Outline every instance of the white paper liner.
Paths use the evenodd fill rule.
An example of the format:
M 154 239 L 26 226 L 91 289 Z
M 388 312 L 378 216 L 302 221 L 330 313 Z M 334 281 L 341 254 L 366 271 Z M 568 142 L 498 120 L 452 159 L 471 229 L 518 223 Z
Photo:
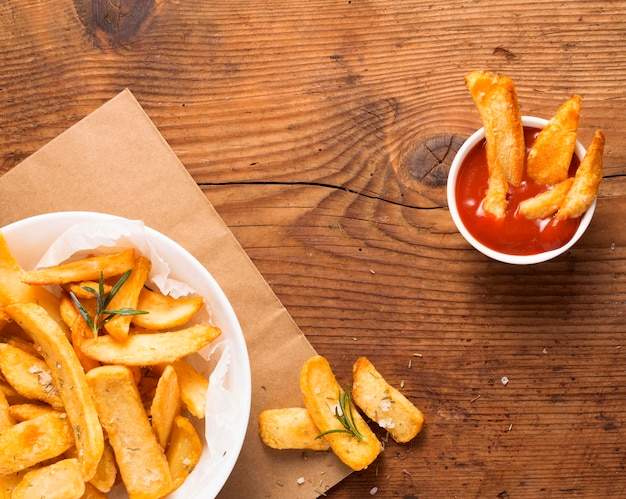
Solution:
M 231 344 L 226 338 L 214 342 L 187 359 L 198 371 L 205 374 L 210 373 L 205 418 L 203 422 L 190 417 L 203 441 L 203 452 L 200 460 L 193 471 L 181 487 L 167 497 L 174 499 L 188 499 L 192 497 L 200 497 L 203 488 L 215 474 L 228 450 L 232 447 L 232 435 L 235 429 L 239 407 L 234 393 L 228 389 L 225 383 L 231 360 Z M 69 259 L 78 259 L 90 254 L 112 253 L 121 249 L 133 247 L 140 254 L 151 259 L 152 266 L 149 278 L 150 283 L 156 285 L 161 292 L 176 297 L 198 293 L 190 286 L 171 277 L 169 265 L 156 251 L 149 239 L 144 222 L 137 220 L 114 219 L 105 221 L 78 223 L 69 228 L 54 241 L 38 263 L 37 267 L 44 267 L 58 264 Z M 118 486 L 106 495 L 111 499 L 128 499 L 124 486 Z M 199 314 L 199 319 L 210 321 L 211 314 L 207 305 L 204 311 Z

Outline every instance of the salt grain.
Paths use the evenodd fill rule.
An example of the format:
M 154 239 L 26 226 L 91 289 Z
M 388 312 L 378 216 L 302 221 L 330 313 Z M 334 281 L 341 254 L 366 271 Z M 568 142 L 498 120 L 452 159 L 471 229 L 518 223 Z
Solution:
M 509 381 L 509 379 L 505 376 L 506 377 L 502 377 L 501 381 L 503 385 L 507 385 Z
M 373 487 L 370 491 L 370 495 L 375 495 L 378 491 L 378 487 Z

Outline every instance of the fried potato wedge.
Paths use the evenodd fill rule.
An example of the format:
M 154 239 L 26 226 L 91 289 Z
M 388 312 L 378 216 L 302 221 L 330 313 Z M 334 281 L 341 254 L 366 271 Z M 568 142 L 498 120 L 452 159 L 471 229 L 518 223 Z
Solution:
M 537 136 L 527 155 L 527 175 L 533 181 L 540 184 L 555 185 L 567 179 L 572 158 L 575 150 L 580 113 L 581 99 L 579 95 L 574 95 L 561 105 L 555 114 Z
M 0 433 L 7 429 L 11 427 L 16 423 L 15 419 L 11 416 L 10 411 L 10 406 L 4 392 L 0 389 Z
M 12 254 L 1 232 L 0 233 L 0 305 L 6 305 L 14 303 L 37 303 L 42 306 L 55 321 L 63 328 L 64 326 L 59 313 L 59 299 L 45 288 L 40 286 L 32 286 L 21 281 L 24 271 Z M 68 333 L 65 327 L 64 332 Z
M 18 423 L 0 433 L 0 475 L 6 475 L 23 470 L 49 459 L 59 456 L 74 445 L 74 437 L 70 423 L 63 414 L 51 414 L 39 416 L 33 419 Z
M 170 434 L 175 418 L 180 412 L 180 391 L 176 372 L 172 366 L 168 364 L 159 379 L 150 409 L 151 422 L 153 430 L 161 447 L 165 449 L 169 440 Z
M 90 483 L 85 483 L 85 491 L 81 499 L 107 499 L 107 497 L 104 493 L 100 491 Z
M 108 440 L 106 440 L 102 456 L 94 476 L 89 482 L 94 487 L 99 491 L 105 493 L 110 491 L 115 484 L 117 476 L 117 466 L 113 450 Z
M 12 499 L 80 499 L 83 495 L 85 490 L 85 486 L 77 459 L 73 458 L 69 458 L 54 463 L 28 472 L 24 475 L 20 483 L 14 490 L 12 494 Z
M 88 372 L 86 376 L 93 395 L 99 416 L 114 452 L 121 477 L 130 499 L 155 499 L 166 495 L 172 489 L 172 481 L 167 459 L 153 432 L 138 391 L 131 370 L 124 366 L 101 366 Z
M 151 268 L 151 263 L 149 259 L 139 255 L 135 260 L 131 273 L 109 304 L 108 308 L 112 310 L 118 310 L 126 308 L 137 309 L 137 305 L 140 293 L 145 284 L 147 278 Z M 117 315 L 105 324 L 105 328 L 108 333 L 118 341 L 123 342 L 128 336 L 132 316 L 128 315 Z
M 144 287 L 139 294 L 139 299 L 136 307 L 138 310 L 147 311 L 147 314 L 132 316 L 132 322 L 135 326 L 147 329 L 160 330 L 170 329 L 184 325 L 199 311 L 203 303 L 203 298 L 200 296 L 176 298 L 152 291 Z
M 361 357 L 353 364 L 353 382 L 352 393 L 354 401 L 368 417 L 387 430 L 393 439 L 398 442 L 405 443 L 410 441 L 421 431 L 424 420 L 423 413 L 401 393 L 387 382 L 367 358 Z
M 4 310 L 0 309 L 0 331 L 4 330 L 5 325 L 6 326 L 13 321 L 11 319 L 10 317 Z
M 337 416 L 340 405 L 339 397 L 345 395 L 337 381 L 326 358 L 320 355 L 316 355 L 307 360 L 303 366 L 300 376 L 300 386 L 305 406 L 321 433 L 340 430 L 335 433 L 329 433 L 325 435 L 334 453 L 348 466 L 356 471 L 367 468 L 376 458 L 382 450 L 381 444 L 355 407 L 350 414 L 343 415 L 352 419 L 355 427 L 362 437 L 362 440 L 353 434 L 342 432 L 346 430 Z
M 27 284 L 42 286 L 42 285 L 65 284 L 78 281 L 83 281 L 87 280 L 98 281 L 101 275 L 105 278 L 120 275 L 133 268 L 135 251 L 133 248 L 114 253 L 94 256 L 45 268 L 36 269 L 24 272 L 22 276 L 22 281 Z
M 72 292 L 77 298 L 81 299 L 91 299 L 94 297 L 93 293 L 84 288 L 89 288 L 95 290 L 99 290 L 100 283 L 97 281 L 90 280 L 88 281 L 75 282 L 65 283 L 62 287 L 67 293 Z M 103 283 L 103 289 L 105 294 L 108 294 L 111 290 L 113 286 L 107 283 Z
M 306 408 L 292 407 L 293 408 L 270 409 L 262 411 L 259 416 L 258 431 L 264 444 L 275 449 L 302 449 L 318 451 L 325 451 L 330 449 L 330 445 L 325 437 L 319 437 L 320 431 Z
M 66 417 L 65 413 L 54 409 L 50 406 L 45 404 L 29 403 L 24 403 L 22 404 L 17 404 L 11 405 L 8 409 L 8 414 L 17 422 L 21 422 L 33 419 L 42 415 L 53 414 L 62 417 Z
M 87 338 L 79 347 L 85 355 L 106 364 L 122 364 L 132 366 L 145 366 L 157 364 L 170 363 L 199 350 L 217 338 L 221 333 L 220 329 L 208 324 L 200 324 L 184 329 L 168 332 L 149 334 L 130 334 L 124 343 L 118 342 L 109 335 L 104 335 L 97 338 Z
M 586 212 L 593 203 L 597 197 L 603 173 L 603 156 L 605 141 L 605 136 L 602 130 L 597 130 L 591 143 L 587 150 L 583 159 L 576 172 L 573 183 L 556 215 L 556 219 L 576 218 Z
M 472 71 L 465 76 L 466 85 L 482 120 L 485 133 L 487 148 L 487 160 L 491 176 L 492 170 L 502 170 L 508 183 L 515 185 L 520 185 L 524 170 L 526 149 L 522 121 L 514 82 L 505 75 L 483 71 Z
M 209 381 L 188 362 L 183 359 L 175 361 L 170 365 L 175 369 L 177 376 L 182 404 L 192 415 L 200 419 L 205 418 L 207 393 L 209 385 Z
M 64 405 L 53 379 L 50 369 L 45 361 L 7 343 L 0 343 L 0 369 L 6 381 L 22 396 L 48 403 L 58 409 L 63 409 Z
M 171 492 L 177 489 L 183 483 L 199 461 L 201 456 L 203 447 L 202 442 L 192 423 L 188 419 L 183 416 L 179 415 L 175 419 L 172 429 L 171 439 L 167 450 L 166 455 L 172 478 L 172 487 Z
M 558 210 L 570 189 L 573 183 L 574 179 L 570 177 L 555 185 L 550 189 L 531 198 L 521 201 L 519 205 L 519 213 L 527 219 L 541 219 L 550 217 L 555 214 Z
M 92 478 L 102 454 L 104 437 L 92 397 L 89 390 L 83 369 L 73 347 L 59 326 L 47 313 L 43 308 L 33 303 L 8 305 L 6 309 L 16 323 L 41 347 L 42 353 L 61 398 L 74 434 L 80 468 L 85 482 Z

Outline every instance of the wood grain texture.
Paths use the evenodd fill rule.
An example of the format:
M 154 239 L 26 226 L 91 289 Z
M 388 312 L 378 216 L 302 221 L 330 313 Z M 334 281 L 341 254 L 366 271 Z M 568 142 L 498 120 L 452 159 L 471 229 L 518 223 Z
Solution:
M 325 494 L 329 497 L 400 497 L 409 498 L 620 497 L 626 493 L 624 317 L 626 308 L 626 189 L 623 182 L 626 160 L 626 1 L 551 1 L 492 0 L 398 1 L 385 0 L 237 1 L 167 0 L 110 2 L 7 0 L 0 3 L 0 167 L 4 173 L 122 89 L 129 87 L 317 350 L 329 359 L 341 384 L 349 384 L 352 364 L 358 356 L 368 356 L 380 372 L 422 409 L 427 420 L 423 432 L 410 445 L 387 442 L 383 455 L 366 471 L 354 474 Z M 446 171 L 460 144 L 481 123 L 463 83 L 464 73 L 481 67 L 504 72 L 515 80 L 523 113 L 548 118 L 574 91 L 582 96 L 580 139 L 586 146 L 597 127 L 606 131 L 605 171 L 597 211 L 589 232 L 569 253 L 553 262 L 518 268 L 489 261 L 468 246 L 453 226 L 445 199 Z

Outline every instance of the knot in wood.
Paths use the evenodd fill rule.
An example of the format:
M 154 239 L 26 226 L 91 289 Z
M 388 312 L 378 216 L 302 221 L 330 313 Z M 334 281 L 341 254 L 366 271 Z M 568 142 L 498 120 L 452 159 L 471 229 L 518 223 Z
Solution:
M 154 6 L 154 0 L 74 0 L 76 11 L 87 32 L 92 38 L 97 46 L 103 48 L 120 46 L 130 41 L 139 30 L 143 23 L 149 18 Z

